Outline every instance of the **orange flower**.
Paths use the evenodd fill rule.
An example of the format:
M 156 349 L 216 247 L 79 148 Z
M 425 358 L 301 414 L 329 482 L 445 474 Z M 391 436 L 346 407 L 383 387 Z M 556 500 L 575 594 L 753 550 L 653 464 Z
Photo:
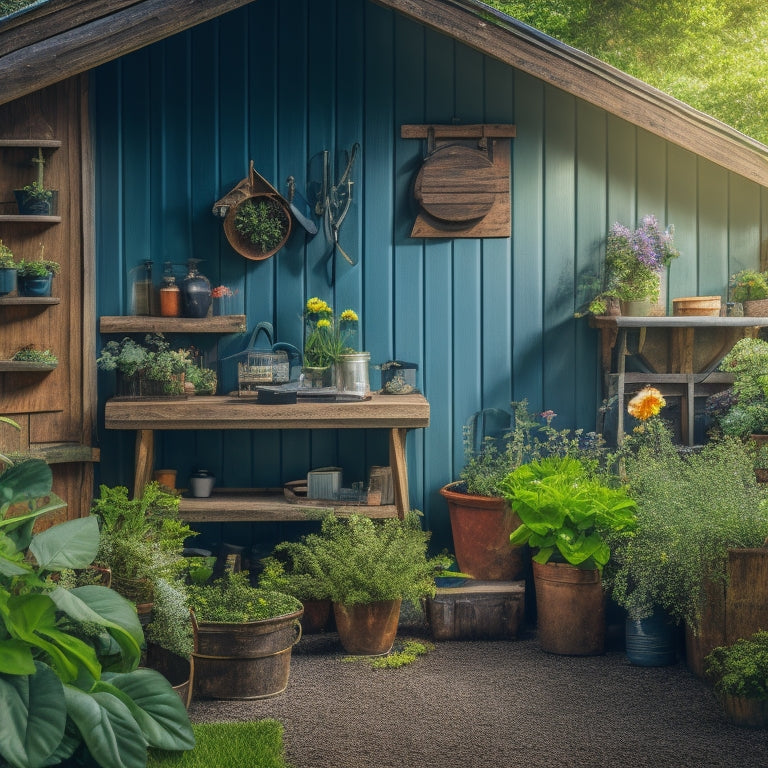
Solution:
M 666 402 L 659 390 L 653 387 L 645 387 L 630 400 L 627 407 L 629 414 L 635 418 L 644 421 L 653 416 L 657 416 L 666 404 Z

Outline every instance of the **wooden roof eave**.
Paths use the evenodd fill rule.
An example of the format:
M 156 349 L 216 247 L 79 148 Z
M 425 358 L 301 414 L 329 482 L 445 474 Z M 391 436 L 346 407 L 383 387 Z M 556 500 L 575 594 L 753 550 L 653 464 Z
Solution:
M 253 0 L 107 0 L 103 2 L 59 3 L 48 8 L 43 6 L 40 13 L 14 19 L 8 30 L 0 29 L 0 105 L 98 66 L 247 4 Z
M 481 52 L 542 80 L 744 177 L 768 187 L 768 147 L 657 89 L 583 52 L 562 43 L 476 0 L 373 0 L 435 30 L 443 33 Z

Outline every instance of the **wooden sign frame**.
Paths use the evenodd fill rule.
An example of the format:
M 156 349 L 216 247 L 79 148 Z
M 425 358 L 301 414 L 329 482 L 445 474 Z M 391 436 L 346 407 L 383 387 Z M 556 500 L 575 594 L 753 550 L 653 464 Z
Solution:
M 435 217 L 421 203 L 414 188 L 418 212 L 411 233 L 413 238 L 483 238 L 511 236 L 511 192 L 510 175 L 511 139 L 516 136 L 516 125 L 504 124 L 438 125 L 401 125 L 401 138 L 428 139 L 426 162 L 437 157 L 437 152 L 447 153 L 451 147 L 473 148 L 479 158 L 483 152 L 489 161 L 489 174 L 494 178 L 482 189 L 483 179 L 478 178 L 482 199 L 489 202 L 476 219 L 462 219 L 461 210 L 463 205 L 471 212 L 475 196 L 468 190 L 462 193 L 462 185 L 468 182 L 466 169 L 461 169 L 457 158 L 455 169 L 451 169 L 451 158 L 447 158 L 440 171 L 445 181 L 446 191 L 438 197 L 446 202 L 450 197 L 450 204 L 458 213 L 458 220 L 453 221 Z M 449 189 L 455 183 L 456 189 Z

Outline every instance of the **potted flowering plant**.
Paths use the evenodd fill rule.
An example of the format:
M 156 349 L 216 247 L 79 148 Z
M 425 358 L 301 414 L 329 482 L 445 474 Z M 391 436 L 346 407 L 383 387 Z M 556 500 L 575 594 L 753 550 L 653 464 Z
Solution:
M 334 382 L 330 367 L 340 362 L 343 356 L 355 352 L 349 343 L 357 328 L 359 320 L 357 313 L 351 309 L 346 309 L 336 316 L 328 303 L 314 296 L 307 301 L 304 312 L 305 326 L 303 381 L 310 386 L 329 386 Z
M 764 316 L 768 307 L 768 274 L 757 270 L 745 269 L 733 274 L 729 280 L 731 301 L 744 304 L 744 313 L 748 316 Z
M 679 254 L 673 243 L 673 226 L 662 230 L 655 215 L 649 214 L 644 216 L 638 228 L 633 230 L 618 222 L 612 226 L 607 237 L 604 288 L 602 292 L 592 300 L 587 310 L 593 314 L 606 314 L 608 299 L 617 299 L 624 304 L 622 314 L 644 311 L 636 307 L 630 307 L 627 303 L 637 301 L 655 303 L 659 298 L 662 273 Z

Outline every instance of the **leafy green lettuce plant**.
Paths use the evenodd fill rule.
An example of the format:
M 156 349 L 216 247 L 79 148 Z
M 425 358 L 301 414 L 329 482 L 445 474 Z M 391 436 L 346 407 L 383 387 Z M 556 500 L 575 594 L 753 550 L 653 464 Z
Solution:
M 0 700 L 0 757 L 13 768 L 35 768 L 52 765 L 84 752 L 103 768 L 144 768 L 148 746 L 171 750 L 192 749 L 194 738 L 184 705 L 163 676 L 151 670 L 138 668 L 144 636 L 133 606 L 114 591 L 102 586 L 88 585 L 67 590 L 48 577 L 59 570 L 86 568 L 96 555 L 99 539 L 97 519 L 93 517 L 74 519 L 33 535 L 33 524 L 40 515 L 66 505 L 51 492 L 51 470 L 43 460 L 34 459 L 9 466 L 0 476 Z
M 528 544 L 534 551 L 533 560 L 543 564 L 554 558 L 561 558 L 566 562 L 577 567 L 602 569 L 610 560 L 611 551 L 606 539 L 611 532 L 634 528 L 636 505 L 623 487 L 612 487 L 588 470 L 580 460 L 566 456 L 545 458 L 522 465 L 507 476 L 501 484 L 502 491 L 523 524 L 510 535 L 510 544 L 517 545 Z

